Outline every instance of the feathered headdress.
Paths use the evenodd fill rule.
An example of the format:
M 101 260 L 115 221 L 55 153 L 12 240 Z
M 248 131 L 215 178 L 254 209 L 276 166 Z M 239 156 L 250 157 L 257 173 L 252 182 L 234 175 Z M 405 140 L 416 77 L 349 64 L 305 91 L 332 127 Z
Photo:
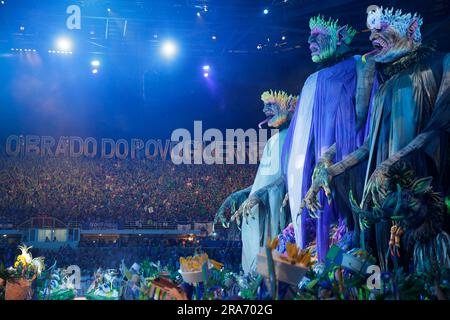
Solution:
M 374 5 L 368 7 L 367 12 L 367 27 L 370 29 L 380 29 L 382 25 L 388 25 L 397 30 L 402 36 L 406 35 L 410 26 L 415 22 L 417 23 L 413 36 L 413 41 L 420 43 L 422 39 L 421 34 L 420 28 L 423 24 L 423 20 L 419 14 L 415 13 L 413 14 L 409 13 L 403 14 L 401 10 L 396 10 L 387 8 L 379 7 Z
M 319 15 L 311 18 L 309 22 L 310 29 L 319 28 L 329 30 L 331 36 L 333 40 L 338 41 L 338 30 L 342 28 L 338 23 L 338 19 L 334 20 L 330 18 L 327 21 L 323 16 Z M 348 45 L 350 44 L 356 34 L 356 30 L 350 26 L 346 25 L 347 27 L 347 35 L 343 41 Z
M 283 110 L 294 110 L 298 100 L 298 96 L 294 96 L 290 95 L 283 91 L 275 91 L 269 90 L 271 91 L 266 91 L 261 95 L 261 99 L 264 103 L 265 104 L 277 104 Z

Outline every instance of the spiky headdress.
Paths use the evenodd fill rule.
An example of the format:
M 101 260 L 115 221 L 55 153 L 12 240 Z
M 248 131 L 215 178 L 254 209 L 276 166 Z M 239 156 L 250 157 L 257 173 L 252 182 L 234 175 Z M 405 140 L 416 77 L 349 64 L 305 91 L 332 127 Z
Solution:
M 410 13 L 402 14 L 402 10 L 397 10 L 386 8 L 375 6 L 370 6 L 367 10 L 368 17 L 367 18 L 367 25 L 369 29 L 379 29 L 382 24 L 390 26 L 395 29 L 403 36 L 407 34 L 409 26 L 416 20 L 417 27 L 413 36 L 414 41 L 419 43 L 422 41 L 420 28 L 423 24 L 423 20 L 420 15 L 416 13 L 412 14 Z
M 338 24 L 338 19 L 334 20 L 330 18 L 327 20 L 319 14 L 319 15 L 310 19 L 309 24 L 310 29 L 318 28 L 325 29 L 329 30 L 331 36 L 334 41 L 338 41 L 338 30 L 343 27 Z M 347 27 L 347 35 L 344 40 L 345 44 L 349 45 L 353 39 L 357 32 L 350 26 L 346 25 Z
M 298 100 L 298 96 L 294 96 L 290 95 L 283 91 L 275 91 L 269 90 L 271 91 L 265 91 L 261 96 L 261 100 L 265 103 L 263 104 L 268 104 L 270 103 L 279 105 L 282 110 L 292 110 L 294 109 L 296 105 Z

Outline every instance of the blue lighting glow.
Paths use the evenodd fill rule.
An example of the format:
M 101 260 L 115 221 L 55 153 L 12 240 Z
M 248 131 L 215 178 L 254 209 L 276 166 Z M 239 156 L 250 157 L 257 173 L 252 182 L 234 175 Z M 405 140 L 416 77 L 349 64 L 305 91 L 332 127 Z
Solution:
M 61 37 L 57 39 L 56 44 L 56 48 L 61 51 L 66 51 L 66 52 L 71 50 L 72 48 L 72 41 L 69 39 L 65 37 Z
M 99 67 L 100 65 L 100 61 L 98 60 L 92 60 L 91 63 L 92 66 L 95 67 Z
M 161 48 L 161 52 L 163 56 L 167 58 L 171 58 L 175 56 L 178 50 L 176 43 L 170 40 L 165 40 L 167 41 L 164 41 Z
M 263 10 L 264 15 L 266 15 L 270 12 L 269 11 L 267 8 Z

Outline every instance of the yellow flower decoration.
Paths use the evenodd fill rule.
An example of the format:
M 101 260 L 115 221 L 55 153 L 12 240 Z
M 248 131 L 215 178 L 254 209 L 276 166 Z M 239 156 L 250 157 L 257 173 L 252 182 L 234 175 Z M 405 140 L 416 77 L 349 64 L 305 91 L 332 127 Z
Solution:
M 17 268 L 20 264 L 24 267 L 28 266 L 28 264 L 25 257 L 23 255 L 19 255 L 17 258 L 15 263 L 14 264 L 14 268 Z
M 288 242 L 286 245 L 286 256 L 282 256 L 282 258 L 288 261 L 293 264 L 299 264 L 303 266 L 307 267 L 311 265 L 311 253 L 307 250 L 303 250 L 299 248 L 294 244 Z
M 279 241 L 278 237 L 275 237 L 275 238 L 271 240 L 269 238 L 267 241 L 267 247 L 271 249 L 271 250 L 275 250 L 277 247 L 279 243 Z
M 223 264 L 212 259 L 209 260 L 209 261 L 213 266 L 215 269 L 220 270 L 224 267 L 224 264 Z
M 180 267 L 182 272 L 194 272 L 201 271 L 203 265 L 208 262 L 208 256 L 207 254 L 203 254 L 201 255 L 197 255 L 193 257 L 189 256 L 185 258 L 184 257 L 180 257 Z

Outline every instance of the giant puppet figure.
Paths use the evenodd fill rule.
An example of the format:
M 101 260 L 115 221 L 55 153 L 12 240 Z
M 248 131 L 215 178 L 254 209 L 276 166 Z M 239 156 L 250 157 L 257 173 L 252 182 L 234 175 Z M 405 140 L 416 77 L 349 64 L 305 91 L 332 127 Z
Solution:
M 276 180 L 281 176 L 281 153 L 289 124 L 297 104 L 298 96 L 289 95 L 282 91 L 277 92 L 267 91 L 260 96 L 264 106 L 263 111 L 268 119 L 259 124 L 260 129 L 265 122 L 271 128 L 279 130 L 266 142 L 253 185 L 243 190 L 234 193 L 227 198 L 219 209 L 215 219 L 214 226 L 219 220 L 226 229 L 230 225 L 225 216 L 225 210 L 230 208 L 233 215 L 230 219 L 240 224 L 242 205 L 248 198 Z M 286 214 L 284 210 L 280 210 L 285 192 L 284 189 L 272 189 L 271 192 L 260 196 L 261 203 L 257 206 L 251 208 L 251 218 L 245 216 L 241 224 L 242 236 L 242 262 L 243 270 L 247 273 L 256 268 L 256 257 L 261 247 L 268 237 L 272 238 L 278 235 L 284 228 L 286 224 Z
M 338 206 L 326 204 L 325 196 L 321 195 L 320 202 L 325 209 L 317 215 L 317 224 L 310 233 L 307 227 L 308 222 L 316 223 L 308 216 L 306 208 L 302 214 L 300 210 L 301 200 L 308 190 L 315 165 L 323 166 L 335 159 L 340 160 L 345 155 L 353 151 L 362 144 L 366 125 L 370 93 L 373 82 L 373 64 L 363 62 L 360 56 L 355 56 L 349 46 L 356 33 L 354 29 L 346 25 L 341 26 L 331 19 L 325 20 L 321 15 L 311 18 L 309 43 L 313 62 L 317 63 L 319 70 L 308 77 L 303 87 L 298 105 L 288 130 L 282 154 L 282 176 L 271 184 L 264 187 L 248 198 L 238 211 L 246 216 L 252 216 L 252 206 L 261 202 L 267 194 L 287 189 L 290 211 L 298 246 L 304 248 L 316 236 L 318 257 L 322 262 L 329 247 L 330 223 L 340 221 L 354 222 L 352 217 L 339 213 Z M 351 184 L 356 187 L 361 176 L 356 175 Z M 351 212 L 350 208 L 346 211 Z
M 316 168 L 312 185 L 303 203 L 312 211 L 320 189 L 330 189 L 332 180 L 359 163 L 367 161 L 363 196 L 360 207 L 353 201 L 355 209 L 360 215 L 361 225 L 369 225 L 361 244 L 371 246 L 377 253 L 381 269 L 388 270 L 395 264 L 390 258 L 399 258 L 399 245 L 406 236 L 414 240 L 414 259 L 417 266 L 429 261 L 436 265 L 450 267 L 450 239 L 446 233 L 442 217 L 446 214 L 439 198 L 449 194 L 449 154 L 450 110 L 450 55 L 437 52 L 431 47 L 422 45 L 421 30 L 422 18 L 416 14 L 402 14 L 401 10 L 385 9 L 371 5 L 368 9 L 367 27 L 371 30 L 370 39 L 375 49 L 368 54 L 377 62 L 376 71 L 379 87 L 373 98 L 369 135 L 361 147 L 339 162 Z
M 311 75 L 306 81 L 302 90 L 300 104 L 290 126 L 283 153 L 286 157 L 283 167 L 287 184 L 291 212 L 297 243 L 303 249 L 312 239 L 308 231 L 309 215 L 301 207 L 302 200 L 309 188 L 314 167 L 325 167 L 334 159 L 340 160 L 345 155 L 353 151 L 362 144 L 364 138 L 370 94 L 373 82 L 373 64 L 363 62 L 360 56 L 355 56 L 349 46 L 356 32 L 351 27 L 338 25 L 338 21 L 326 20 L 320 16 L 310 19 L 311 34 L 309 40 L 312 60 L 319 64 L 320 70 Z M 313 217 L 317 219 L 314 230 L 316 239 L 318 260 L 323 261 L 329 246 L 330 223 L 349 221 L 353 219 L 340 211 L 335 203 L 327 203 L 325 196 L 320 194 Z M 356 189 L 358 184 L 357 179 L 349 183 Z M 326 189 L 327 194 L 331 190 Z

